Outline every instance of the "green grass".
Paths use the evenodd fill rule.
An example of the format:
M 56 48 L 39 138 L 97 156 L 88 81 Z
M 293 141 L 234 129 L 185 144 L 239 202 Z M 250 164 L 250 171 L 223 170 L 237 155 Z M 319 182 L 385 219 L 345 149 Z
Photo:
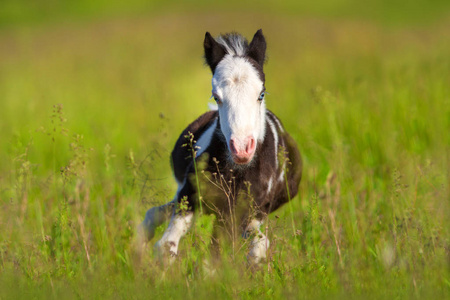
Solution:
M 222 13 L 202 2 L 198 9 L 164 9 L 139 13 L 132 0 L 128 9 L 110 7 L 103 15 L 80 4 L 79 11 L 54 8 L 47 20 L 8 13 L 14 21 L 4 18 L 0 38 L 0 277 L 0 298 L 205 298 L 215 294 L 217 298 L 423 298 L 442 299 L 450 297 L 449 246 L 450 93 L 449 22 L 442 4 L 431 6 L 415 2 L 425 12 L 423 17 L 407 11 L 401 16 L 391 12 L 398 26 L 383 18 L 362 19 L 389 11 L 390 5 L 374 2 L 378 8 L 346 10 L 347 4 L 333 6 L 324 2 L 310 9 L 281 6 L 271 12 L 229 9 Z M 169 154 L 182 129 L 206 109 L 210 91 L 210 73 L 202 60 L 202 44 L 205 30 L 215 34 L 235 29 L 250 37 L 261 27 L 267 37 L 269 60 L 266 69 L 268 107 L 279 116 L 300 147 L 304 161 L 304 173 L 298 197 L 286 205 L 270 217 L 267 228 L 271 245 L 269 259 L 258 271 L 249 269 L 245 259 L 246 241 L 237 239 L 235 249 L 224 240 L 220 259 L 210 258 L 208 248 L 211 219 L 204 215 L 180 244 L 180 256 L 171 268 L 162 271 L 151 247 L 165 229 L 160 228 L 154 240 L 143 248 L 135 234 L 147 208 L 170 201 L 177 188 L 170 172 Z M 71 21 L 61 22 L 69 10 Z M 214 275 L 208 275 L 208 268 L 216 269 Z M 262 7 L 273 7 L 269 0 Z

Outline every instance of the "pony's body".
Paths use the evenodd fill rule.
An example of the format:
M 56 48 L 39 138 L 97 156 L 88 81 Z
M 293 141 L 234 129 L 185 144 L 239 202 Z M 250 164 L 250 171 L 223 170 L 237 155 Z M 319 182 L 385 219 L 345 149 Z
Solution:
M 263 68 L 266 47 L 265 40 L 260 29 L 255 35 L 249 46 L 243 37 L 237 34 L 229 34 L 214 40 L 207 32 L 204 44 L 206 60 L 213 72 L 213 96 L 218 104 L 218 110 L 210 111 L 202 115 L 184 130 L 177 141 L 172 154 L 172 164 L 175 177 L 178 183 L 178 190 L 174 199 L 166 205 L 150 209 L 147 213 L 143 225 L 149 239 L 153 237 L 155 228 L 161 224 L 172 214 L 171 221 L 168 228 L 156 246 L 162 254 L 174 257 L 177 253 L 179 240 L 187 231 L 191 225 L 194 211 L 200 206 L 199 195 L 201 195 L 203 211 L 217 213 L 222 217 L 233 215 L 234 220 L 238 221 L 244 231 L 244 236 L 253 231 L 257 232 L 252 241 L 249 257 L 252 261 L 256 262 L 265 257 L 269 243 L 267 237 L 258 229 L 266 216 L 296 195 L 301 177 L 302 164 L 300 154 L 295 143 L 285 130 L 280 121 L 273 113 L 266 109 L 264 101 L 265 79 Z M 183 200 L 188 202 L 188 210 L 181 212 L 174 207 Z

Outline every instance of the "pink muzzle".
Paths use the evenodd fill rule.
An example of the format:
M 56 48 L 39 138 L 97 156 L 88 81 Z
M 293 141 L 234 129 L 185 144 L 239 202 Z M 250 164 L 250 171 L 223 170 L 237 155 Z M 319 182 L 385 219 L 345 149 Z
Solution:
M 231 151 L 232 157 L 234 162 L 238 164 L 245 164 L 249 163 L 252 159 L 254 155 L 256 147 L 256 141 L 254 137 L 253 136 L 249 136 L 243 141 L 241 141 L 233 138 L 230 140 L 229 147 Z

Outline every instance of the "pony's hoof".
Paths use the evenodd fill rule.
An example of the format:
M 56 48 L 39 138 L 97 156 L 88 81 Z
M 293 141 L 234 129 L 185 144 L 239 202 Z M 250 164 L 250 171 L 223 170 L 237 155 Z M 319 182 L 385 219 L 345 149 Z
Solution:
M 172 241 L 165 241 L 163 242 L 159 241 L 155 244 L 154 248 L 154 252 L 159 259 L 163 264 L 164 265 L 171 265 L 175 260 L 177 256 L 177 254 L 176 249 L 177 251 L 176 243 Z

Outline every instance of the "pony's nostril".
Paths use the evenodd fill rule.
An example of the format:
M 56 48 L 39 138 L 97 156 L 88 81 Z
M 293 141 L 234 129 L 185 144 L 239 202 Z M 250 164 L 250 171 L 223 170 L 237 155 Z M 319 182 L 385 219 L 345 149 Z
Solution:
M 252 154 L 255 150 L 256 142 L 254 138 L 253 137 L 249 137 L 248 142 L 246 148 L 247 155 L 248 154 Z
M 238 154 L 239 151 L 238 150 L 236 146 L 236 144 L 233 138 L 232 140 L 231 138 L 230 143 L 230 149 L 233 154 Z

